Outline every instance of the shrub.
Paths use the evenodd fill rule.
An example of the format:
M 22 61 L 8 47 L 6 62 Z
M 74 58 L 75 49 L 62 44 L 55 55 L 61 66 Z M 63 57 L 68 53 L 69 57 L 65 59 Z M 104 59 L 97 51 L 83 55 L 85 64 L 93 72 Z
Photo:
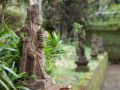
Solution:
M 23 44 L 19 42 L 21 42 L 19 38 L 10 28 L 10 27 L 5 24 L 1 27 L 0 38 L 0 89 L 3 90 L 19 90 L 17 89 L 22 90 L 28 90 L 27 88 L 17 83 L 18 80 L 24 76 L 24 73 L 19 73 L 21 72 L 17 71 L 17 65 L 19 61 L 21 56 L 20 54 L 20 50 L 21 49 L 17 48 L 21 46 L 18 46 Z
M 63 52 L 64 54 L 64 52 L 61 47 L 60 45 L 61 43 L 60 36 L 59 32 L 57 35 L 55 32 L 52 32 L 52 34 L 49 34 L 47 39 L 46 40 L 46 45 L 44 49 L 46 57 L 46 68 L 45 66 L 46 72 L 50 75 L 52 75 L 54 71 L 55 67 L 55 60 L 56 60 L 61 57 L 60 56 Z

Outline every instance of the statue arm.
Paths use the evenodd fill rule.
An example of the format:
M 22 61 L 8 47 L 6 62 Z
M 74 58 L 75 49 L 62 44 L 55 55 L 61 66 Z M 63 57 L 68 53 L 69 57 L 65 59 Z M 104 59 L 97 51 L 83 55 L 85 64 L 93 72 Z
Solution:
M 20 30 L 15 32 L 19 37 L 23 40 L 25 36 L 22 34 L 25 32 L 27 32 L 27 28 L 26 27 L 22 27 Z

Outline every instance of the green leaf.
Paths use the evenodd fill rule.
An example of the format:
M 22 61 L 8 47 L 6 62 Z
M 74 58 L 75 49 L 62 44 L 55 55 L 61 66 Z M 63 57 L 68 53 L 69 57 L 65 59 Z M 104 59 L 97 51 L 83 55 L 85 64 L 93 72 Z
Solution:
M 8 46 L 0 46 L 0 51 L 2 51 L 4 49 L 12 51 L 17 51 L 17 50 Z
M 0 68 L 1 67 L 9 72 L 13 75 L 18 78 L 18 75 L 12 70 L 6 66 L 2 64 L 1 66 L 0 64 Z
M 8 25 L 4 23 L 4 26 L 3 24 L 2 29 L 0 33 L 0 37 L 5 34 L 8 34 L 12 31 L 10 27 L 8 27 Z
M 30 90 L 30 89 L 24 86 L 19 85 L 18 84 L 17 89 L 24 90 Z
M 7 90 L 9 90 L 8 86 L 0 79 L 0 82 L 3 87 Z
M 18 73 L 18 78 L 13 77 L 12 78 L 13 81 L 18 80 L 16 79 L 21 78 L 25 75 L 27 74 L 25 73 L 20 73 L 19 75 Z
M 8 38 L 14 36 L 11 34 L 4 34 L 0 37 L 0 41 L 1 41 Z
M 79 24 L 79 23 L 75 23 L 74 22 L 73 27 L 75 31 L 76 33 L 77 31 L 77 33 L 81 31 L 81 28 L 84 26 Z
M 10 79 L 7 75 L 5 71 L 4 73 L 5 74 L 1 76 L 4 80 L 4 81 L 10 85 L 13 89 L 13 90 L 17 90 L 16 89 L 14 85 Z

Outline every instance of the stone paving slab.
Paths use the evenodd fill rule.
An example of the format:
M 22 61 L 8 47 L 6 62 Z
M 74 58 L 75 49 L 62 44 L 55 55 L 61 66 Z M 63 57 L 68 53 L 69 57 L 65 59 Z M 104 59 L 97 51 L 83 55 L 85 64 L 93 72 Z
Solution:
M 109 65 L 105 78 L 104 84 L 102 88 L 102 90 L 120 90 L 120 65 Z

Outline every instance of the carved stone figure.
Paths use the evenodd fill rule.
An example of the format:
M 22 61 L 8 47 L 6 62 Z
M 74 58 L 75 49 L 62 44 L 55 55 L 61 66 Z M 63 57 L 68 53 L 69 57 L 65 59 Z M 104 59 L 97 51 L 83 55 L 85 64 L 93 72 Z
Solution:
M 98 47 L 98 52 L 99 54 L 104 53 L 105 49 L 104 50 L 104 45 L 103 38 L 102 37 L 98 37 L 97 45 Z
M 39 5 L 35 4 L 31 6 L 30 6 L 27 11 L 27 18 L 24 26 L 19 32 L 18 31 L 19 35 L 23 41 L 23 50 L 22 59 L 20 63 L 20 68 L 19 66 L 20 71 L 25 72 L 30 76 L 35 75 L 39 77 L 40 78 L 45 79 L 44 63 L 44 55 L 42 50 L 43 48 L 43 33 L 40 27 L 39 11 Z
M 86 59 L 85 50 L 85 46 L 84 48 L 85 44 L 85 40 L 86 40 L 85 36 L 85 32 L 83 29 L 82 31 L 78 33 L 78 41 L 77 54 L 78 60 L 75 62 L 77 66 L 76 70 L 79 71 L 88 71 L 89 70 L 87 66 L 88 62 Z
M 46 75 L 44 68 L 45 62 L 44 58 L 45 59 L 43 51 L 44 45 L 43 40 L 44 42 L 44 32 L 41 27 L 41 21 L 39 15 L 40 17 L 39 2 L 38 4 L 34 4 L 30 6 L 27 10 L 27 17 L 25 23 L 25 24 L 20 31 L 17 32 L 18 36 L 19 35 L 23 42 L 23 46 L 22 59 L 20 60 L 19 69 L 20 71 L 25 72 L 27 73 L 30 78 L 32 78 L 32 76 L 37 76 L 37 81 L 36 79 L 31 81 L 32 80 L 29 80 L 19 81 L 25 83 L 25 85 L 29 88 L 31 89 L 29 90 L 49 90 L 52 86 L 53 84 L 51 78 L 47 76 L 47 73 Z
M 97 37 L 94 33 L 92 36 L 91 43 L 91 57 L 96 58 L 98 54 L 97 39 Z

